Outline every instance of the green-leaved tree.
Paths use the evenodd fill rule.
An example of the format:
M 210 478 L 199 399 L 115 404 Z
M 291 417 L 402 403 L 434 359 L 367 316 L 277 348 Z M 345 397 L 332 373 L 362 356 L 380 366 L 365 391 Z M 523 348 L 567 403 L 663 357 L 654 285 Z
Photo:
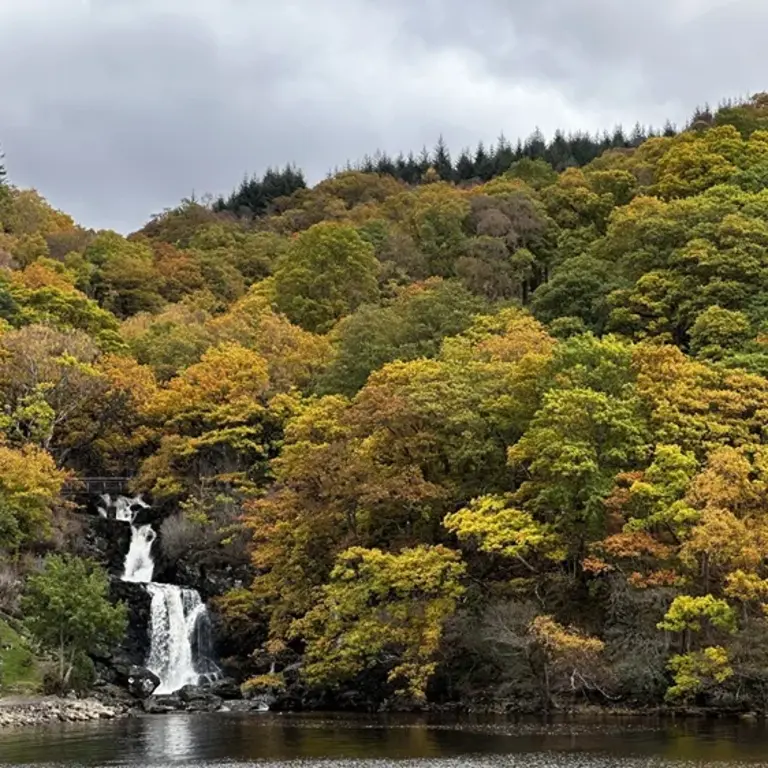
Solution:
M 55 653 L 58 661 L 57 682 L 62 689 L 67 686 L 76 664 L 84 659 L 88 652 L 117 642 L 125 631 L 127 621 L 125 604 L 112 605 L 108 599 L 109 582 L 105 570 L 92 561 L 69 556 L 52 555 L 45 558 L 43 570 L 29 579 L 22 604 L 26 625 L 34 637 L 46 648 Z

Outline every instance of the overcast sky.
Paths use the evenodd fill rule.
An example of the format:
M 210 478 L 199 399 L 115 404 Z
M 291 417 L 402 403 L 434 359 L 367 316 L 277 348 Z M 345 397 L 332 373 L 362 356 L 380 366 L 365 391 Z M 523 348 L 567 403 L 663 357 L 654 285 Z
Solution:
M 330 169 L 379 148 L 395 153 L 432 144 L 441 132 L 452 150 L 505 134 L 512 139 L 529 134 L 537 125 L 549 136 L 556 128 L 593 130 L 617 124 L 684 122 L 696 104 L 768 89 L 768 2 L 762 0 L 277 0 L 0 0 L 0 138 L 13 182 L 35 188 L 86 226 L 130 231 L 190 193 L 228 192 L 246 172 L 262 172 L 267 166 L 295 162 L 316 182 Z

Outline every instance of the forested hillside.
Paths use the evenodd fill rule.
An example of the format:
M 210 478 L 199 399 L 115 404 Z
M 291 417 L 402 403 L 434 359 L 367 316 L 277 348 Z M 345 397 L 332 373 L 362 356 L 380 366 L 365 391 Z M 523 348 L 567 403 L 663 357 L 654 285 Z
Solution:
M 688 130 L 602 148 L 580 162 L 528 153 L 485 175 L 434 156 L 412 179 L 368 169 L 344 171 L 310 189 L 296 168 L 245 182 L 232 198 L 209 206 L 188 200 L 130 236 L 84 230 L 34 192 L 0 182 L 0 614 L 18 618 L 25 581 L 47 553 L 83 555 L 82 516 L 63 491 L 83 476 L 123 475 L 165 515 L 160 537 L 166 554 L 190 567 L 249 575 L 223 584 L 216 602 L 233 667 L 252 689 L 280 691 L 296 682 L 333 703 L 509 702 L 533 709 L 585 701 L 607 704 L 699 704 L 724 709 L 768 709 L 768 95 L 698 116 Z

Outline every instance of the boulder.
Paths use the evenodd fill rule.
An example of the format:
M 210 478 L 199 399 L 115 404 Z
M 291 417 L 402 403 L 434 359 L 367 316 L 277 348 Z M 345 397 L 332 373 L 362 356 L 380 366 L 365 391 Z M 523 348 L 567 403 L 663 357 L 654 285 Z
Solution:
M 211 694 L 201 699 L 196 699 L 186 704 L 185 710 L 189 712 L 216 712 L 222 708 L 223 700 L 216 696 Z
M 111 668 L 113 673 L 113 679 L 106 681 L 124 687 L 133 696 L 139 699 L 144 699 L 150 696 L 160 684 L 160 678 L 145 667 L 138 664 L 131 663 L 124 658 L 113 660 Z
M 237 700 L 228 701 L 224 702 L 222 709 L 226 711 L 241 713 L 252 712 L 265 712 L 270 710 L 270 704 L 264 697 L 256 699 Z
M 184 704 L 184 708 L 188 711 L 193 712 L 205 712 L 218 710 L 222 704 L 222 698 L 214 693 L 209 689 L 204 688 L 200 686 L 188 685 L 178 691 L 178 696 Z
M 158 676 L 145 667 L 131 666 L 125 681 L 126 687 L 130 694 L 139 699 L 147 699 L 157 688 L 161 682 Z
M 222 699 L 209 689 L 196 685 L 185 685 L 178 693 L 179 698 L 184 702 L 184 708 L 189 712 L 214 712 L 221 708 Z
M 185 709 L 184 703 L 178 696 L 172 695 L 162 695 L 147 698 L 142 703 L 144 711 L 149 714 L 164 714 L 172 712 L 181 711 Z
M 188 703 L 199 700 L 205 700 L 211 695 L 208 690 L 200 686 L 192 685 L 186 685 L 178 691 L 177 695 L 184 703 Z
M 238 683 L 232 678 L 224 678 L 211 683 L 207 690 L 211 693 L 227 701 L 243 699 L 241 688 Z

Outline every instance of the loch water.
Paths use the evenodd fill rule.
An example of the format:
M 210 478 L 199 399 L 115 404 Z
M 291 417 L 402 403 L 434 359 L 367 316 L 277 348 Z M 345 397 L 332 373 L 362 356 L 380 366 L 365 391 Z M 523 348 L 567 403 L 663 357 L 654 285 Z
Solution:
M 209 768 L 252 766 L 259 768 L 432 768 L 668 768 L 768 766 L 768 728 L 761 724 L 691 721 L 606 720 L 599 722 L 515 722 L 500 718 L 449 719 L 397 716 L 384 717 L 218 713 L 195 715 L 183 714 L 0 732 L 0 765 L 69 768 L 103 766 L 202 766 Z

